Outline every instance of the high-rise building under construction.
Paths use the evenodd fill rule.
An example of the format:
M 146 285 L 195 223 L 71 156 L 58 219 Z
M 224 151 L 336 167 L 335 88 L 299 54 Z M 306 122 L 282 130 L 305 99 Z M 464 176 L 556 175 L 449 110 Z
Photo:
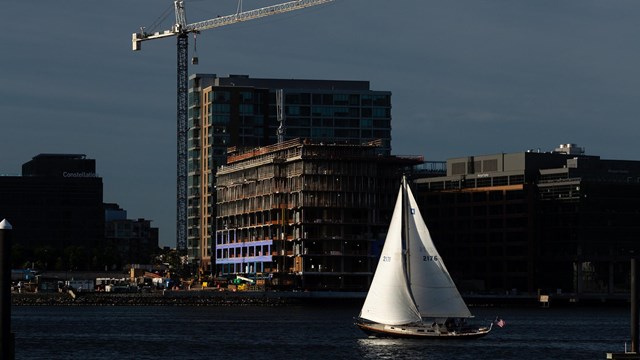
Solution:
M 294 139 L 273 145 L 242 151 L 230 151 L 228 164 L 218 169 L 216 190 L 217 206 L 214 254 L 216 273 L 225 276 L 241 274 L 263 279 L 265 283 L 276 289 L 333 290 L 367 291 L 370 283 L 391 216 L 401 174 L 422 161 L 420 157 L 401 157 L 378 155 L 378 142 L 364 145 L 330 144 Z
M 368 81 L 279 79 L 251 78 L 245 75 L 231 75 L 227 77 L 219 77 L 214 74 L 192 74 L 189 79 L 188 152 L 187 227 L 187 253 L 189 260 L 205 269 L 209 269 L 215 229 L 215 179 L 217 166 L 226 164 L 228 147 L 246 148 L 266 146 L 290 139 L 301 138 L 330 143 L 358 145 L 379 139 L 375 152 L 380 155 L 391 155 L 391 92 L 371 90 Z

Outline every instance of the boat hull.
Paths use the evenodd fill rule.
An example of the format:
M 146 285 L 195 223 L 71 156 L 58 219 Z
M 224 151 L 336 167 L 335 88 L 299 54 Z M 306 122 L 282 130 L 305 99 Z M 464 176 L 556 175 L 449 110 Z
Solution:
M 448 339 L 474 339 L 482 337 L 486 335 L 491 331 L 491 327 L 467 328 L 460 330 L 441 330 L 428 325 L 389 325 L 357 321 L 356 325 L 369 336 L 391 338 Z

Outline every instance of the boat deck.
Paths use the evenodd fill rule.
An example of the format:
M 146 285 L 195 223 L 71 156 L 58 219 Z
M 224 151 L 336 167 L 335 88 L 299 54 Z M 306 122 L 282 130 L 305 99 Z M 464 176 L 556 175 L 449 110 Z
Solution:
M 382 337 L 409 338 L 424 338 L 459 339 L 464 338 L 468 339 L 481 337 L 486 335 L 490 332 L 492 327 L 467 327 L 456 329 L 447 329 L 446 327 L 437 325 L 435 326 L 423 324 L 389 325 L 374 323 L 370 323 L 359 320 L 355 324 L 369 336 Z

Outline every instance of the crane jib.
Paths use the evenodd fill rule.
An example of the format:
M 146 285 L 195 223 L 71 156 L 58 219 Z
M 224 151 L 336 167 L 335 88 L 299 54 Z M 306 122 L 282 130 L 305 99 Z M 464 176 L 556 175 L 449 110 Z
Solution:
M 220 17 L 204 21 L 193 23 L 186 26 L 186 31 L 190 32 L 195 31 L 200 31 L 255 19 L 301 9 L 308 7 L 315 6 L 334 1 L 335 0 L 306 0 L 302 1 L 292 1 L 285 3 L 270 6 Z
M 140 50 L 142 41 L 158 39 L 175 36 L 182 34 L 201 31 L 265 17 L 323 4 L 335 1 L 336 0 L 300 0 L 298 1 L 292 1 L 229 15 L 216 17 L 216 18 L 185 25 L 186 19 L 184 13 L 184 4 L 180 5 L 176 4 L 176 23 L 171 29 L 160 32 L 148 33 L 142 32 L 132 34 L 132 49 L 136 51 Z

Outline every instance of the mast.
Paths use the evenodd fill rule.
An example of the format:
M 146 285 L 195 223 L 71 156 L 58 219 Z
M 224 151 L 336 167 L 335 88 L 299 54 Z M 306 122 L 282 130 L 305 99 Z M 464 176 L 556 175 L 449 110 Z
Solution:
M 404 255 L 405 254 L 404 258 L 405 262 L 404 263 L 407 283 L 411 289 L 410 259 L 410 255 L 409 222 L 407 210 L 408 201 L 406 188 L 407 186 L 406 178 L 404 175 L 402 178 L 402 234 Z
M 410 217 L 412 214 L 411 202 L 409 200 L 408 184 L 406 180 L 406 176 L 403 175 L 402 180 L 402 230 L 403 250 L 405 254 L 404 259 L 405 277 L 407 285 L 409 296 L 415 307 L 420 311 L 419 306 L 414 296 L 413 292 L 411 276 L 411 240 L 415 241 L 417 239 L 411 239 L 410 222 Z

